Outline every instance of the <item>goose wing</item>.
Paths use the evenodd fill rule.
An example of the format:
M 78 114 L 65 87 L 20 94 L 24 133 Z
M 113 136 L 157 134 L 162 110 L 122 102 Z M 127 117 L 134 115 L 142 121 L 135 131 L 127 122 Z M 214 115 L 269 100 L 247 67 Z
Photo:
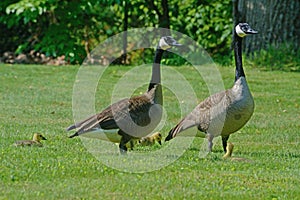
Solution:
M 166 139 L 166 141 L 167 141 L 173 138 L 179 133 L 192 127 L 197 126 L 198 130 L 202 131 L 203 132 L 207 132 L 211 124 L 212 120 L 218 117 L 222 117 L 223 112 L 224 114 L 224 109 L 226 109 L 227 108 L 221 105 L 227 104 L 228 100 L 228 94 L 227 96 L 228 91 L 227 90 L 215 94 L 207 98 L 195 107 L 193 111 L 190 113 L 178 123 L 175 127 L 171 129 Z
M 70 136 L 71 138 L 87 132 L 90 132 L 99 129 L 109 130 L 112 129 L 120 129 L 119 124 L 128 124 L 128 126 L 134 122 L 135 124 L 139 125 L 144 126 L 150 123 L 149 111 L 152 104 L 149 98 L 145 95 L 135 97 L 123 99 L 111 105 L 98 114 L 93 115 L 86 119 L 68 127 L 67 130 L 68 131 L 75 129 L 77 129 L 76 133 Z
M 72 129 L 77 129 L 76 133 L 70 136 L 71 138 L 85 133 L 88 132 L 94 131 L 98 129 L 110 130 L 111 129 L 117 129 L 119 128 L 117 124 L 117 122 L 114 117 L 115 116 L 122 114 L 124 111 L 128 106 L 128 100 L 127 98 L 119 101 L 113 104 L 106 108 L 101 112 L 97 114 L 93 115 L 86 119 L 82 121 L 76 123 L 67 128 L 67 131 L 74 130 Z

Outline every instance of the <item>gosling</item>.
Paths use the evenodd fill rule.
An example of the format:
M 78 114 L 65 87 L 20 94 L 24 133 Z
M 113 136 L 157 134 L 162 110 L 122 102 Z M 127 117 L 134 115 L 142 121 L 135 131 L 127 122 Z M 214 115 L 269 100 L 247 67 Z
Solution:
M 224 159 L 229 158 L 231 158 L 234 146 L 232 143 L 228 142 L 227 146 L 226 147 L 226 153 L 223 157 Z
M 143 137 L 139 140 L 135 139 L 131 139 L 126 145 L 127 149 L 133 150 L 134 146 L 150 146 L 154 145 L 156 141 L 161 145 L 162 135 L 158 132 L 157 132 L 153 134 L 145 137 Z
M 240 161 L 247 162 L 251 162 L 253 161 L 245 158 L 237 157 L 232 157 L 232 154 L 234 146 L 232 143 L 228 142 L 226 148 L 226 153 L 223 157 L 223 159 L 228 159 L 232 161 Z
M 41 147 L 44 145 L 41 142 L 41 140 L 48 140 L 45 137 L 38 133 L 34 133 L 33 138 L 32 140 L 24 140 L 16 141 L 14 144 L 14 146 L 36 146 Z
M 155 142 L 158 142 L 161 146 L 162 134 L 161 136 L 160 132 L 157 132 L 153 134 L 145 137 L 143 137 L 139 140 L 139 144 L 143 146 L 151 146 L 155 144 Z
M 127 142 L 125 146 L 127 147 L 127 149 L 133 150 L 134 146 L 136 146 L 138 144 L 138 140 L 136 139 L 131 139 L 128 143 Z

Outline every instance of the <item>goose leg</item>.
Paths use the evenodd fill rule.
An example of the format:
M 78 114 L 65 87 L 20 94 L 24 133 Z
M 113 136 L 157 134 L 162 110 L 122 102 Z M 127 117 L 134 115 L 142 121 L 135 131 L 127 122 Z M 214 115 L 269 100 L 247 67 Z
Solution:
M 213 135 L 208 133 L 207 135 L 208 145 L 208 151 L 211 152 L 212 152 L 213 142 L 214 135 L 213 137 Z
M 119 145 L 119 149 L 121 154 L 125 154 L 127 153 L 127 149 L 126 144 L 127 143 L 131 140 L 131 137 L 125 133 L 120 131 L 119 130 L 119 134 L 123 136 L 122 137 Z
M 229 138 L 229 135 L 225 135 L 227 136 L 222 136 L 222 143 L 225 154 L 226 152 L 227 142 Z

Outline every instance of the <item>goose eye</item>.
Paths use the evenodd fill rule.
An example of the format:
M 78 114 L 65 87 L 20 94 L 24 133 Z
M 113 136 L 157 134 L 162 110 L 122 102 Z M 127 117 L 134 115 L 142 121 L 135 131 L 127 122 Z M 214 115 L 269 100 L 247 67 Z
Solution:
M 166 41 L 167 44 L 170 44 L 171 42 L 171 38 L 170 37 L 166 37 L 165 41 Z
M 247 25 L 242 26 L 242 28 L 241 29 L 245 32 L 251 27 L 247 24 Z

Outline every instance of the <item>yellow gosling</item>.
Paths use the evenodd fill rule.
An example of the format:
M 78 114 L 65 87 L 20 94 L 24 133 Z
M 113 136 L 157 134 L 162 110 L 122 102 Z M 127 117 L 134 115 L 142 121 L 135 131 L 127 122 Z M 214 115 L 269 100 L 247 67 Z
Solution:
M 157 132 L 153 134 L 145 137 L 142 137 L 140 140 L 136 139 L 132 139 L 127 143 L 126 144 L 127 149 L 129 150 L 133 150 L 134 146 L 138 145 L 145 146 L 150 146 L 154 145 L 156 141 L 161 145 L 162 135 L 158 132 Z M 116 143 L 117 145 L 120 143 Z
M 160 132 L 157 132 L 149 136 L 144 137 L 139 140 L 139 144 L 143 146 L 151 146 L 155 144 L 155 142 L 158 142 L 161 146 L 162 134 L 161 136 Z
M 228 142 L 226 149 L 226 153 L 223 157 L 224 159 L 229 158 L 233 155 L 232 154 L 234 146 L 232 143 Z
M 36 146 L 41 147 L 44 145 L 41 142 L 41 140 L 46 140 L 46 138 L 40 134 L 38 133 L 34 133 L 33 138 L 32 140 L 24 140 L 16 141 L 14 144 L 14 146 Z
M 226 148 L 226 153 L 223 157 L 223 159 L 230 159 L 232 161 L 240 161 L 247 162 L 251 162 L 253 161 L 245 158 L 237 157 L 232 157 L 232 154 L 234 146 L 232 143 L 228 142 Z
M 137 143 L 138 145 L 138 140 L 136 139 L 132 139 L 127 143 L 126 144 L 127 149 L 133 150 L 133 148 Z

